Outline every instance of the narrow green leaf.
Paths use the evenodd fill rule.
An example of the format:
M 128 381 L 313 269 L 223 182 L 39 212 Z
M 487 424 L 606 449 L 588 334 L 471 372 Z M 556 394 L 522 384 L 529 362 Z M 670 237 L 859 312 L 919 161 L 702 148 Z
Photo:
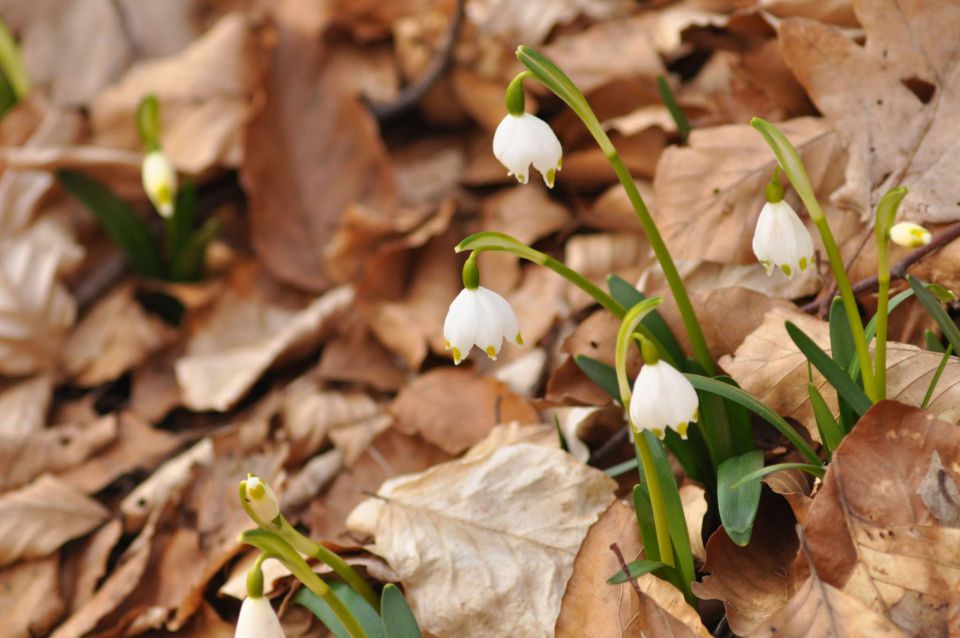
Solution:
M 718 503 L 721 522 L 729 538 L 740 546 L 746 546 L 749 542 L 759 503 L 762 485 L 759 479 L 745 482 L 734 490 L 733 484 L 740 482 L 742 478 L 763 468 L 763 451 L 755 450 L 726 460 L 720 466 L 718 472 Z
M 13 89 L 4 76 L 0 73 L 0 119 L 19 101 Z
M 152 93 L 143 97 L 138 105 L 136 113 L 136 119 L 137 127 L 142 143 L 148 152 L 160 149 L 160 125 L 159 104 L 157 96 Z
M 756 471 L 743 476 L 740 480 L 734 483 L 731 487 L 735 490 L 741 486 L 774 473 L 791 469 L 799 469 L 819 478 L 823 478 L 825 474 L 825 468 L 820 465 L 814 465 L 803 463 L 782 463 L 764 467 Z
M 638 459 L 634 457 L 603 470 L 605 473 L 612 478 L 616 478 L 630 471 L 634 470 L 638 467 L 639 463 Z
M 170 275 L 171 280 L 185 282 L 199 281 L 203 278 L 205 262 L 206 251 L 210 243 L 220 231 L 220 223 L 214 219 L 208 219 L 189 239 L 173 264 Z
M 681 144 L 685 144 L 691 129 L 689 122 L 681 108 L 680 108 L 666 79 L 663 75 L 658 75 L 657 79 L 658 83 L 658 88 L 662 102 L 667 108 L 677 126 Z
M 331 581 L 330 586 L 336 596 L 347 608 L 357 621 L 369 638 L 386 638 L 380 616 L 377 612 L 368 602 L 345 583 L 341 581 Z M 307 608 L 332 632 L 339 638 L 350 638 L 347 631 L 326 602 L 307 588 L 303 586 L 293 598 L 294 602 Z
M 808 382 L 808 391 L 822 442 L 826 451 L 827 458 L 829 462 L 833 452 L 839 445 L 845 435 L 845 431 L 833 416 L 823 397 L 814 384 Z
M 940 328 L 943 334 L 953 348 L 954 352 L 960 352 L 960 330 L 941 305 L 940 301 L 929 291 L 925 288 L 922 282 L 909 275 L 907 280 L 917 297 L 928 313 Z
M 160 279 L 164 276 L 163 261 L 155 243 L 154 237 L 145 223 L 122 201 L 118 198 L 103 184 L 79 172 L 68 170 L 59 170 L 57 175 L 62 185 L 83 203 L 98 221 L 110 237 L 124 252 L 132 267 L 144 276 Z
M 924 335 L 926 349 L 932 352 L 944 353 L 947 350 L 941 342 L 939 337 L 930 329 L 926 329 Z
M 725 399 L 724 401 L 730 426 L 732 446 L 732 454 L 739 455 L 755 449 L 752 427 L 749 411 L 738 403 Z M 730 377 L 723 375 L 716 375 L 715 379 L 732 386 L 739 388 L 738 384 Z
M 857 361 L 855 346 L 847 317 L 840 297 L 834 297 L 830 305 L 829 318 L 829 323 L 831 347 L 831 355 L 835 362 L 844 369 L 848 370 L 852 361 Z
M 388 584 L 383 590 L 381 597 L 381 613 L 384 638 L 422 638 L 418 624 L 406 600 L 399 588 L 392 584 Z
M 821 373 L 858 415 L 861 415 L 869 409 L 872 404 L 864 392 L 850 377 L 847 371 L 840 368 L 820 347 L 792 322 L 786 321 L 786 330 L 793 341 L 814 367 L 818 369 Z
M 184 183 L 177 193 L 173 215 L 165 221 L 166 225 L 165 250 L 170 259 L 170 264 L 176 264 L 182 259 L 181 255 L 186 248 L 194 231 L 196 202 L 196 186 L 190 181 Z
M 575 355 L 574 360 L 576 364 L 589 379 L 613 398 L 618 401 L 622 401 L 616 376 L 616 373 L 613 367 L 585 355 Z
M 30 81 L 21 57 L 19 48 L 14 38 L 4 23 L 0 22 L 0 70 L 13 92 L 17 101 L 28 93 L 30 89 Z
M 669 566 L 657 561 L 642 559 L 638 559 L 627 563 L 627 570 L 629 571 L 630 579 L 635 579 L 643 575 L 662 569 L 670 569 Z M 627 576 L 621 568 L 607 580 L 607 584 L 616 585 L 627 582 Z
M 942 374 L 953 350 L 952 344 L 950 344 L 945 351 L 931 380 L 920 407 L 923 409 L 927 408 Z
M 704 376 L 686 373 L 685 375 L 696 389 L 703 390 L 716 394 L 735 402 L 763 418 L 780 432 L 807 458 L 814 464 L 819 464 L 820 460 L 814 451 L 792 426 L 777 413 L 755 398 L 738 387 Z
M 656 340 L 658 346 L 666 350 L 670 357 L 679 364 L 683 362 L 685 358 L 683 351 L 662 315 L 655 309 L 645 316 L 642 322 Z M 631 308 L 648 297 L 619 276 L 611 275 L 607 279 L 607 285 L 613 297 L 626 308 Z
M 657 540 L 655 523 L 649 496 L 643 471 L 639 473 L 639 483 L 634 486 L 632 491 L 638 526 L 646 553 L 649 559 L 656 561 L 660 561 L 659 546 Z

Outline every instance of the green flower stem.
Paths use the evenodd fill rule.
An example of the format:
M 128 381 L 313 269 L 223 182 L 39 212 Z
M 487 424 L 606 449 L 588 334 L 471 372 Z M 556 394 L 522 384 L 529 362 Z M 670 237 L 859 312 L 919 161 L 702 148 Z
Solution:
M 860 365 L 866 395 L 875 403 L 878 395 L 872 364 L 857 303 L 835 239 L 830 228 L 824 212 L 817 199 L 805 168 L 797 150 L 781 131 L 774 125 L 761 118 L 754 117 L 750 124 L 759 131 L 770 147 L 794 188 L 803 202 L 820 235 L 828 257 L 849 323 Z
M 348 633 L 351 638 L 367 638 L 367 634 L 356 619 L 328 585 L 317 575 L 291 545 L 275 533 L 267 530 L 259 529 L 246 531 L 240 534 L 240 542 L 256 547 L 270 557 L 276 558 L 288 568 L 295 577 L 328 605 Z
M 380 609 L 380 601 L 379 597 L 367 581 L 360 576 L 351 566 L 338 555 L 320 544 L 306 537 L 292 527 L 281 513 L 274 521 L 265 521 L 259 517 L 249 504 L 246 494 L 246 488 L 245 483 L 241 482 L 239 489 L 240 500 L 241 504 L 249 518 L 263 530 L 279 536 L 297 551 L 320 561 L 328 566 L 370 604 L 375 609 Z
M 694 352 L 694 356 L 702 368 L 710 375 L 715 374 L 715 368 L 700 325 L 685 287 L 670 253 L 625 164 L 580 90 L 557 66 L 537 51 L 522 46 L 517 49 L 517 57 L 539 80 L 566 103 L 578 115 L 592 135 L 612 166 L 632 205 L 663 272 L 680 313 Z
M 887 192 L 881 199 L 877 207 L 875 228 L 877 248 L 878 289 L 877 321 L 875 355 L 875 378 L 878 401 L 886 398 L 886 359 L 888 324 L 890 279 L 891 277 L 889 261 L 890 239 L 890 231 L 900 204 L 907 193 L 907 188 L 897 187 Z
M 631 420 L 630 424 L 632 429 L 636 454 L 642 468 L 649 494 L 659 550 L 660 560 L 671 567 L 675 565 L 666 508 L 662 489 L 648 442 Z M 626 370 L 626 364 L 629 345 L 634 338 L 634 333 L 644 317 L 662 303 L 662 297 L 653 297 L 638 303 L 629 310 L 622 319 L 618 333 L 615 355 L 615 369 L 622 402 L 629 419 L 632 392 Z

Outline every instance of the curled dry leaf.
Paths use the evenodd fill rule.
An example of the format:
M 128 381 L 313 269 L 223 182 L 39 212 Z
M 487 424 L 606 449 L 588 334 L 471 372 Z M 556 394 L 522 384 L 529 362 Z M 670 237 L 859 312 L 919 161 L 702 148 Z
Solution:
M 213 410 L 224 411 L 235 405 L 264 372 L 274 365 L 309 352 L 316 347 L 336 317 L 352 303 L 354 295 L 351 287 L 339 287 L 328 292 L 299 312 L 267 305 L 260 299 L 243 297 L 230 292 L 221 299 L 208 322 L 188 343 L 185 355 L 176 361 L 176 374 L 186 405 L 195 410 Z
M 134 288 L 130 285 L 125 285 L 102 298 L 79 323 L 65 342 L 61 355 L 61 365 L 78 385 L 90 387 L 116 378 L 131 368 L 141 364 L 146 358 L 175 339 L 177 332 L 158 317 L 147 313 L 134 297 Z
M 892 401 L 882 401 L 868 411 L 835 452 L 821 489 L 809 510 L 804 529 L 805 554 L 812 573 L 890 620 L 910 636 L 934 636 L 947 634 L 947 610 L 960 579 L 960 529 L 941 526 L 935 514 L 928 509 L 920 492 L 935 453 L 940 457 L 950 479 L 956 481 L 956 470 L 960 457 L 960 442 L 955 425 L 937 419 L 927 412 Z
M 63 424 L 47 429 L 43 429 L 21 437 L 0 436 L 0 492 L 20 486 L 47 472 L 58 473 L 71 469 L 111 443 L 117 436 L 118 420 L 115 415 L 107 415 L 88 423 L 80 424 Z
M 830 352 L 828 325 L 800 312 L 776 308 L 766 314 L 762 324 L 746 338 L 733 355 L 722 357 L 720 364 L 743 388 L 783 415 L 793 417 L 805 425 L 814 439 L 819 441 L 819 435 L 809 398 L 807 387 L 808 379 L 806 358 L 789 338 L 784 327 L 784 320 L 791 320 L 825 351 Z M 942 358 L 941 354 L 920 349 L 912 345 L 888 342 L 887 355 L 887 397 L 908 404 L 919 405 Z M 960 421 L 960 363 L 951 360 L 946 366 L 929 405 L 930 412 L 940 418 L 955 423 Z M 814 369 L 814 382 L 836 414 L 836 394 L 820 374 Z
M 33 636 L 46 635 L 65 610 L 65 603 L 60 592 L 59 555 L 54 555 L 48 558 L 31 561 L 24 561 L 0 571 L 0 590 L 6 594 L 0 597 L 0 614 L 3 618 L 4 634 L 10 638 L 29 638 Z
M 375 537 L 375 553 L 384 557 L 404 583 L 407 596 L 422 628 L 439 637 L 454 636 L 465 638 L 495 635 L 551 636 L 576 553 L 588 529 L 613 500 L 614 481 L 598 470 L 582 465 L 561 450 L 521 443 L 498 449 L 486 456 L 455 461 L 434 467 L 420 474 L 392 479 L 381 486 L 376 498 L 368 499 L 352 512 L 347 522 L 350 530 Z
M 944 142 L 956 136 L 960 101 L 956 96 L 960 42 L 948 36 L 960 29 L 960 6 L 950 1 L 901 4 L 893 0 L 863 1 L 853 2 L 857 17 L 864 26 L 866 44 L 861 46 L 837 29 L 812 20 L 797 18 L 785 20 L 780 28 L 780 40 L 787 62 L 821 112 L 827 117 L 849 149 L 850 157 L 846 171 L 846 183 L 834 200 L 866 217 L 882 194 L 891 187 L 904 185 L 911 191 L 899 210 L 908 218 L 922 222 L 942 222 L 960 219 L 960 186 L 954 178 L 957 168 L 952 146 Z
M 67 541 L 83 535 L 96 527 L 108 517 L 107 510 L 96 501 L 86 496 L 74 487 L 49 475 L 45 475 L 18 490 L 0 496 L 0 565 L 7 565 L 17 560 L 44 557 L 55 551 Z
M 670 146 L 664 152 L 657 167 L 654 188 L 656 207 L 652 210 L 667 243 L 676 258 L 689 260 L 741 264 L 756 263 L 751 244 L 758 216 L 764 203 L 764 188 L 771 178 L 777 161 L 758 132 L 745 123 L 696 130 L 691 133 L 688 146 Z M 804 117 L 779 124 L 781 128 L 799 150 L 815 190 L 822 199 L 839 186 L 839 168 L 843 165 L 844 155 L 840 140 L 823 119 Z M 791 192 L 788 197 L 800 212 L 795 196 Z
M 494 425 L 514 421 L 525 423 L 539 423 L 539 415 L 525 400 L 511 393 L 506 385 L 488 377 L 478 377 L 472 370 L 448 368 L 429 371 L 402 388 L 390 409 L 398 421 L 395 429 L 406 434 L 417 434 L 452 455 L 461 453 L 484 438 Z

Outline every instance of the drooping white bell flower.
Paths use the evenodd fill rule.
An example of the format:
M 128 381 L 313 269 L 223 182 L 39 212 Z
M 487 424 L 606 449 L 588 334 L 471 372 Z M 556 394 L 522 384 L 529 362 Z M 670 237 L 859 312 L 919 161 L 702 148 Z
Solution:
M 268 484 L 256 476 L 249 476 L 244 482 L 246 486 L 245 492 L 246 492 L 247 501 L 250 505 L 252 510 L 264 521 L 270 522 L 277 518 L 280 513 L 279 504 L 275 494 Z
M 908 222 L 901 222 L 894 225 L 890 230 L 890 237 L 893 242 L 903 247 L 915 248 L 929 244 L 932 238 L 930 232 L 924 227 L 914 223 Z
M 786 201 L 782 200 L 774 202 L 767 202 L 760 213 L 753 240 L 753 250 L 756 256 L 769 275 L 776 266 L 790 279 L 796 271 L 804 271 L 812 264 L 814 251 L 812 239 L 808 230 L 792 207 Z
M 165 153 L 161 150 L 154 150 L 145 155 L 142 164 L 142 181 L 145 192 L 152 203 L 161 216 L 169 218 L 174 214 L 174 202 L 177 190 L 177 174 Z
M 507 114 L 499 124 L 495 133 L 493 143 L 493 151 L 495 156 L 520 183 L 527 184 L 531 164 L 541 173 L 547 186 L 552 188 L 555 182 L 556 172 L 561 169 L 562 159 L 562 147 L 555 133 L 545 121 L 529 113 Z
M 491 359 L 495 360 L 501 348 L 503 340 L 513 341 L 519 345 L 523 343 L 517 318 L 510 304 L 501 295 L 481 286 L 464 288 L 450 305 L 444 324 L 444 336 L 446 348 L 452 350 L 454 362 L 458 364 L 469 355 L 471 348 L 475 345 L 485 352 Z
M 662 360 L 657 360 L 643 365 L 634 383 L 629 409 L 630 419 L 637 428 L 650 430 L 659 438 L 664 439 L 666 428 L 674 429 L 685 440 L 689 424 L 697 421 L 699 417 L 699 403 L 697 394 L 689 380 L 670 364 Z
M 242 604 L 235 633 L 235 638 L 286 638 L 281 623 L 269 601 L 262 596 L 245 598 Z

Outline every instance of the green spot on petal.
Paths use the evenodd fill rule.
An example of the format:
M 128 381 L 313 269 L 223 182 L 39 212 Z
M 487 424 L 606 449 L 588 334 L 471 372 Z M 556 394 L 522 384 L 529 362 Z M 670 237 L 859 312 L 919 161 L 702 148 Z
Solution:
M 664 430 L 657 428 L 651 428 L 651 431 L 658 439 L 663 440 L 665 436 L 665 434 Z
M 782 264 L 781 267 L 782 272 L 788 277 L 791 277 L 792 271 L 792 270 L 790 266 L 786 264 Z
M 516 336 L 516 342 L 517 344 L 522 346 L 524 344 L 522 336 L 518 333 Z
M 802 257 L 799 262 L 799 267 L 801 271 L 805 271 L 808 265 L 808 260 L 806 257 Z
M 462 360 L 461 354 L 459 350 L 459 349 L 454 347 L 453 349 L 452 347 L 452 353 L 454 361 L 454 362 L 457 366 Z
M 678 433 L 682 439 L 687 439 L 688 423 L 681 423 L 675 428 Z
M 495 360 L 496 360 L 497 356 L 497 352 L 494 346 L 489 346 L 485 348 L 485 352 L 490 359 Z
M 556 169 L 550 169 L 545 176 L 546 183 L 549 188 L 553 188 L 555 181 L 556 173 Z

